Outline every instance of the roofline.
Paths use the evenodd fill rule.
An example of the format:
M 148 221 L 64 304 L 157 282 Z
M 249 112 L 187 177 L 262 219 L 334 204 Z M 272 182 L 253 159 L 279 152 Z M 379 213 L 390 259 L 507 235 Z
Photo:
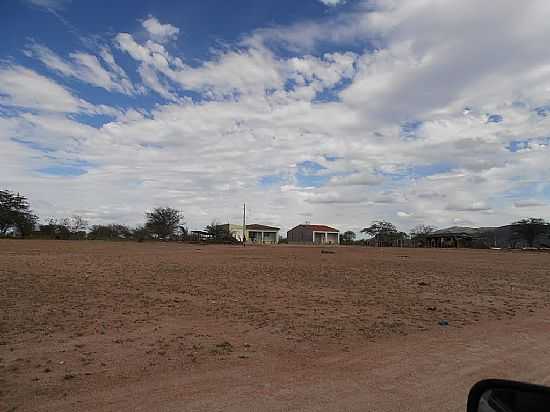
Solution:
M 290 231 L 299 227 L 309 228 L 320 227 L 318 226 L 325 227 L 331 229 L 330 231 L 324 230 L 312 230 L 316 232 L 335 233 L 340 233 L 340 230 L 329 226 L 328 225 L 318 224 L 298 224 L 287 231 Z

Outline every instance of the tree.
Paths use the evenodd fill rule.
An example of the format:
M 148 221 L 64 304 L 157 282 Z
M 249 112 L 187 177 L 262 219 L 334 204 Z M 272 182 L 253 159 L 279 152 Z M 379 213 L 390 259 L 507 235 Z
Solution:
M 40 225 L 40 233 L 50 238 L 55 239 L 70 239 L 71 233 L 68 227 L 65 223 L 66 219 L 59 221 L 54 218 L 50 218 L 45 225 Z
M 550 223 L 541 218 L 526 218 L 512 223 L 511 228 L 514 236 L 522 240 L 525 240 L 529 246 L 529 247 L 533 247 L 535 240 L 541 235 L 550 234 Z
M 410 234 L 411 238 L 414 242 L 415 247 L 419 246 L 421 247 L 425 247 L 427 243 L 427 236 L 436 231 L 436 229 L 434 226 L 422 224 L 420 224 L 411 229 Z
M 23 236 L 27 235 L 31 233 L 37 221 L 37 217 L 31 209 L 27 199 L 25 197 L 6 190 L 0 190 L 0 235 L 4 236 L 9 228 L 17 228 Z
M 88 227 L 88 222 L 82 216 L 74 215 L 73 216 L 64 218 L 60 220 L 53 218 L 49 219 L 46 224 L 40 226 L 40 232 L 44 235 L 51 238 L 67 240 L 68 239 L 82 239 L 86 237 L 85 231 Z
M 64 232 L 67 231 L 71 234 L 69 237 L 74 239 L 81 238 L 85 238 L 85 231 L 88 227 L 88 221 L 79 215 L 73 215 L 63 219 L 57 224 L 65 229 L 60 230 Z
M 356 234 L 352 231 L 345 231 L 341 236 L 341 243 L 344 244 L 352 244 L 356 238 Z
M 411 234 L 411 238 L 415 239 L 420 238 L 424 238 L 428 235 L 434 232 L 436 229 L 434 226 L 422 224 L 420 224 L 411 229 L 410 234 Z
M 366 234 L 376 241 L 377 244 L 391 246 L 394 241 L 407 239 L 407 235 L 403 232 L 399 232 L 397 228 L 393 223 L 385 221 L 374 221 L 372 225 L 361 230 L 361 232 Z
M 131 232 L 131 236 L 136 240 L 139 242 L 143 242 L 144 240 L 149 239 L 151 238 L 151 234 L 147 229 L 145 226 L 136 226 Z
M 175 209 L 168 207 L 157 207 L 151 212 L 146 212 L 146 221 L 145 228 L 159 239 L 164 239 L 173 236 L 178 228 L 180 221 L 184 218 L 181 212 Z
M 107 225 L 93 225 L 88 235 L 88 239 L 100 239 L 107 240 L 124 239 L 128 239 L 132 236 L 132 232 L 127 226 L 119 224 L 111 224 Z
M 69 218 L 67 218 L 63 220 L 64 224 L 69 230 L 72 234 L 78 234 L 78 233 L 86 230 L 88 226 L 88 221 L 81 216 L 79 215 L 73 215 Z
M 370 226 L 365 228 L 361 230 L 361 233 L 364 233 L 373 238 L 377 239 L 398 233 L 396 226 L 390 222 L 384 221 L 374 221 Z

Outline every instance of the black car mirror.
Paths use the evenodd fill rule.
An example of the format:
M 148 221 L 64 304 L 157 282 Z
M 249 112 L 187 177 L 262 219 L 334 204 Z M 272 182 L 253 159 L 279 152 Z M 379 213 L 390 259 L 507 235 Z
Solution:
M 483 380 L 474 385 L 470 391 L 468 398 L 467 408 L 467 412 L 545 412 L 550 411 L 550 388 L 543 386 L 503 380 Z

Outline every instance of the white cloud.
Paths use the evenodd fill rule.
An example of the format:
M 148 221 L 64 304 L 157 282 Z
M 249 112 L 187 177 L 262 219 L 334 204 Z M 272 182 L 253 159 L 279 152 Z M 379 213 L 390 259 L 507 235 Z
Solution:
M 541 207 L 546 207 L 548 206 L 548 202 L 544 202 L 535 200 L 531 200 L 527 199 L 528 200 L 522 200 L 514 202 L 514 206 L 518 208 L 522 208 Z
M 374 175 L 370 173 L 360 172 L 362 173 L 357 173 L 346 176 L 337 176 L 330 179 L 330 184 L 337 186 L 366 186 L 377 185 L 381 184 L 385 179 L 381 176 Z
M 173 30 L 148 40 L 126 33 L 117 34 L 114 43 L 134 60 L 143 85 L 168 100 L 148 113 L 136 109 L 113 113 L 118 118 L 100 128 L 88 127 L 58 112 L 104 112 L 115 109 L 93 107 L 54 81 L 20 66 L 4 65 L 0 71 L 1 103 L 10 107 L 39 108 L 44 114 L 0 113 L 0 149 L 12 153 L 19 147 L 18 162 L 27 162 L 37 151 L 9 140 L 22 137 L 53 149 L 58 159 L 90 163 L 89 172 L 60 185 L 60 178 L 40 175 L 30 167 L 0 166 L 2 176 L 10 174 L 7 184 L 34 195 L 44 214 L 85 208 L 93 220 L 123 219 L 132 224 L 142 220 L 144 209 L 166 203 L 183 209 L 191 226 L 199 227 L 214 218 L 224 221 L 238 220 L 243 200 L 249 204 L 251 219 L 288 227 L 307 220 L 334 225 L 344 230 L 382 218 L 393 220 L 405 230 L 423 221 L 440 227 L 453 224 L 495 225 L 508 223 L 532 211 L 550 218 L 546 205 L 550 172 L 546 164 L 550 150 L 547 138 L 550 119 L 534 110 L 550 104 L 550 62 L 547 51 L 549 3 L 534 1 L 527 6 L 505 1 L 496 8 L 473 1 L 380 1 L 358 4 L 352 12 L 289 27 L 258 30 L 240 44 L 217 52 L 211 59 L 191 66 L 163 43 L 179 34 Z M 100 50 L 96 59 L 72 53 L 70 62 L 49 54 L 42 60 L 54 71 L 74 78 L 79 66 L 93 73 L 99 63 L 110 76 L 127 77 L 108 50 Z M 307 176 L 298 176 L 303 161 L 317 162 L 320 170 Z M 272 51 L 271 41 L 280 42 L 295 51 L 290 58 Z M 339 45 L 335 51 L 322 55 L 314 53 L 317 43 Z M 183 91 L 200 93 L 197 102 L 182 97 Z M 53 187 L 56 191 L 56 205 L 46 206 Z M 502 115 L 501 123 L 487 123 L 490 114 Z M 108 86 L 108 77 L 98 75 L 96 81 Z M 401 126 L 406 122 L 412 124 L 405 134 Z M 362 51 L 358 44 L 377 45 Z M 354 52 L 345 51 L 354 42 Z
M 336 6 L 345 3 L 346 0 L 318 0 L 322 3 L 327 6 Z
M 55 112 L 77 112 L 90 109 L 90 105 L 83 100 L 76 97 L 57 83 L 52 80 L 24 67 L 16 65 L 4 65 L 0 67 L 0 103 L 5 105 L 24 108 L 38 109 Z
M 34 6 L 40 7 L 51 10 L 55 11 L 64 9 L 67 5 L 67 4 L 71 3 L 71 0 L 23 0 L 26 2 Z
M 160 43 L 164 43 L 171 40 L 175 40 L 179 33 L 180 29 L 169 24 L 162 24 L 154 17 L 150 16 L 150 17 L 142 22 L 143 27 L 147 30 L 152 39 Z
M 105 64 L 113 70 L 109 72 L 101 63 L 99 57 L 87 53 L 79 52 L 71 53 L 72 62 L 63 59 L 47 47 L 37 44 L 31 44 L 25 52 L 29 57 L 33 57 L 38 59 L 50 69 L 55 71 L 65 76 L 72 77 L 92 85 L 103 88 L 109 91 L 115 91 L 127 94 L 134 94 L 136 91 L 122 68 L 117 65 L 112 55 L 108 49 L 104 48 L 99 52 Z
M 151 41 L 140 44 L 129 33 L 119 33 L 115 40 L 120 49 L 126 52 L 135 60 L 141 63 L 140 72 L 145 83 L 164 97 L 170 96 L 173 101 L 173 92 L 166 82 L 160 80 L 161 76 L 172 81 L 177 86 L 184 89 L 210 93 L 214 96 L 226 95 L 236 92 L 242 92 L 246 93 L 263 91 L 267 88 L 280 88 L 284 82 L 278 62 L 267 49 L 251 49 L 244 51 L 230 51 L 220 54 L 216 60 L 206 62 L 201 66 L 195 68 L 185 65 L 179 58 L 171 56 L 162 45 Z
M 157 93 L 161 96 L 168 100 L 177 101 L 178 97 L 171 91 L 169 86 L 164 82 L 160 80 L 157 73 L 151 66 L 146 64 L 142 64 L 138 69 L 141 79 L 145 86 L 149 87 L 149 88 Z
M 487 211 L 492 209 L 483 201 L 473 201 L 475 202 L 467 203 L 461 202 L 451 203 L 446 206 L 447 210 L 456 211 L 468 212 L 472 212 Z

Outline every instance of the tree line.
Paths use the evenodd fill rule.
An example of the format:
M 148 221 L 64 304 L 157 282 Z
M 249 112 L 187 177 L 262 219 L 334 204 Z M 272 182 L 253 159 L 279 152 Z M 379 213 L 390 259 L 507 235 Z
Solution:
M 164 240 L 187 240 L 195 238 L 188 231 L 181 211 L 170 207 L 159 207 L 145 213 L 145 224 L 134 227 L 116 223 L 104 225 L 90 225 L 86 219 L 79 215 L 75 215 L 62 219 L 50 218 L 43 224 L 38 224 L 39 218 L 32 210 L 27 198 L 21 194 L 6 190 L 0 190 L 0 237 L 16 234 L 22 237 L 31 237 L 59 239 L 136 240 L 140 241 L 153 239 Z M 422 242 L 437 230 L 434 226 L 422 224 L 416 226 L 407 233 L 399 230 L 393 223 L 379 219 L 360 231 L 367 239 L 357 240 L 356 232 L 346 231 L 340 235 L 340 243 L 344 245 L 365 244 L 373 244 L 379 246 L 394 246 L 405 245 L 407 241 Z M 546 235 L 550 237 L 550 223 L 543 219 L 531 217 L 513 222 L 511 226 L 514 237 L 532 246 L 537 238 Z M 237 242 L 224 226 L 214 221 L 206 227 L 204 233 L 209 240 L 227 243 Z M 286 239 L 282 238 L 280 243 L 284 243 Z
M 74 215 L 64 218 L 48 218 L 45 223 L 39 224 L 39 218 L 32 210 L 27 198 L 23 195 L 6 190 L 0 190 L 0 237 L 12 236 L 68 240 L 88 239 L 97 240 L 135 240 L 139 241 L 156 239 L 161 240 L 187 240 L 193 238 L 185 225 L 183 213 L 176 209 L 169 207 L 159 207 L 145 213 L 145 224 L 134 227 L 116 223 L 101 225 L 90 225 L 87 219 L 79 215 Z M 222 242 L 230 242 L 234 241 L 228 230 L 214 221 L 204 229 L 210 240 Z
M 364 228 L 359 232 L 366 236 L 366 239 L 356 240 L 357 236 L 355 232 L 351 231 L 346 231 L 340 235 L 340 243 L 345 245 L 362 244 L 373 244 L 377 246 L 392 246 L 399 245 L 400 242 L 404 242 L 410 240 L 420 240 L 425 238 L 429 235 L 436 231 L 436 227 L 423 224 L 418 225 L 411 229 L 409 233 L 398 230 L 397 226 L 390 222 L 383 220 L 378 220 L 373 222 L 370 226 Z

